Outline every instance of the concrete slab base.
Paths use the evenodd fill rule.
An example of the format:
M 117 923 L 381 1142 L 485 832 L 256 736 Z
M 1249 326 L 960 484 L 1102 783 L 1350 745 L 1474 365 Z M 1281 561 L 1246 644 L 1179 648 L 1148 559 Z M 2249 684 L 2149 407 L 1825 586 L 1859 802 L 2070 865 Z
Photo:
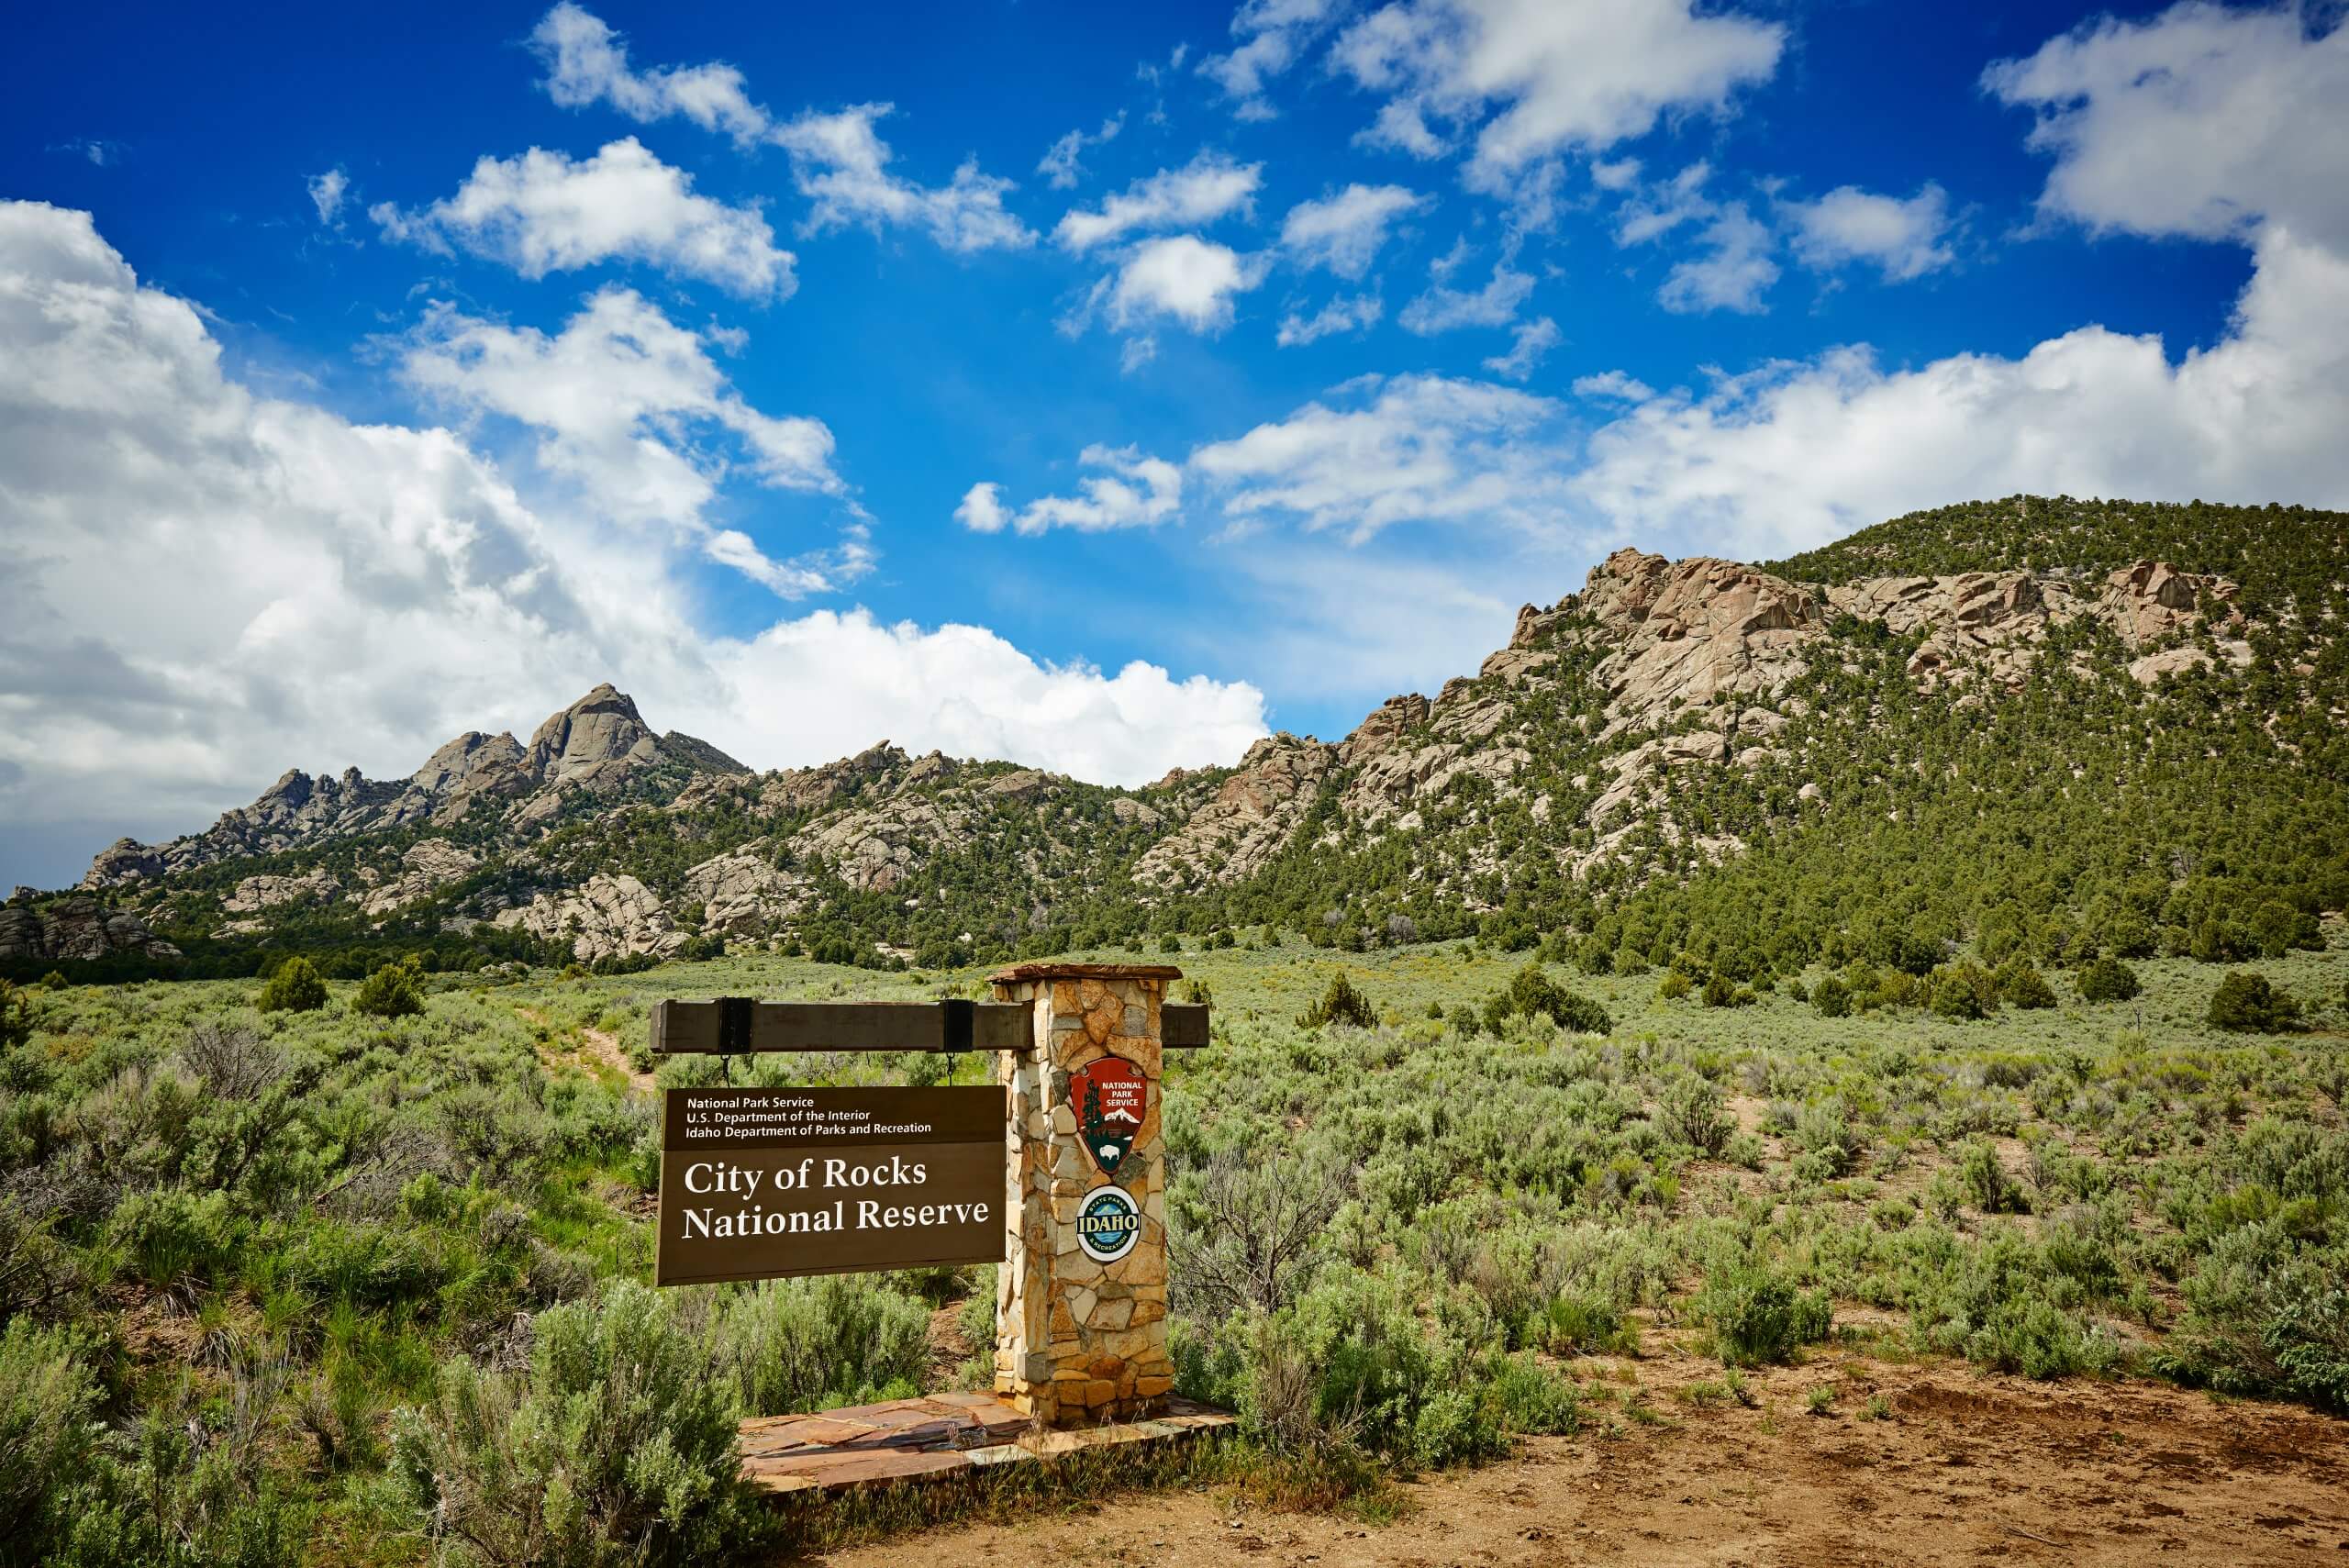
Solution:
M 1039 1429 L 1031 1418 L 992 1393 L 937 1395 L 816 1413 L 753 1418 L 740 1425 L 743 1475 L 751 1485 L 777 1496 L 841 1492 L 930 1480 L 990 1465 L 1062 1457 L 1085 1451 L 1138 1444 L 1175 1444 L 1235 1424 L 1235 1417 L 1174 1396 L 1163 1399 L 1162 1413 L 1146 1419 L 1086 1428 Z

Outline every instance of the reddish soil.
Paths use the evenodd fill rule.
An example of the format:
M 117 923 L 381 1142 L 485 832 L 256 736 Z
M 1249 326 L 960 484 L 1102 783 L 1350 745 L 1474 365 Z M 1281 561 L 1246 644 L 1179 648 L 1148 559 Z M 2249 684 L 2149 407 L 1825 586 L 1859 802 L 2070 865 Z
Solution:
M 1749 1378 L 1755 1408 L 1727 1400 L 1691 1404 L 1673 1390 L 1720 1378 L 1720 1368 L 1675 1351 L 1633 1363 L 1659 1424 L 1624 1418 L 1621 1405 L 1596 1405 L 1592 1428 L 1574 1437 L 1525 1440 L 1508 1461 L 1408 1483 L 1398 1522 L 1369 1525 L 1349 1515 L 1266 1511 L 1209 1489 L 1119 1495 L 1017 1526 L 951 1525 L 822 1555 L 839 1568 L 1074 1563 L 1397 1565 L 1697 1564 L 1810 1568 L 1822 1564 L 2349 1564 L 2349 1422 L 2291 1407 L 2228 1402 L 2148 1382 L 2040 1384 L 1977 1373 L 1957 1363 L 1888 1364 L 1840 1350 Z M 1809 1390 L 1828 1382 L 1837 1388 L 1831 1414 L 1808 1414 Z M 1865 1417 L 1872 1396 L 1884 1399 L 1885 1418 Z

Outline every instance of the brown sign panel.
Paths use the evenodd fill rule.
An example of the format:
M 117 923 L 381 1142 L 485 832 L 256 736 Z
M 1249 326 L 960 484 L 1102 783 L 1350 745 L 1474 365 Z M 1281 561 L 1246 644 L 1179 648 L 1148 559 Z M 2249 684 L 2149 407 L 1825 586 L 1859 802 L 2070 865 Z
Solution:
M 666 1091 L 655 1283 L 663 1285 L 1003 1261 L 1006 1248 L 1006 1090 L 998 1087 L 713 1088 Z

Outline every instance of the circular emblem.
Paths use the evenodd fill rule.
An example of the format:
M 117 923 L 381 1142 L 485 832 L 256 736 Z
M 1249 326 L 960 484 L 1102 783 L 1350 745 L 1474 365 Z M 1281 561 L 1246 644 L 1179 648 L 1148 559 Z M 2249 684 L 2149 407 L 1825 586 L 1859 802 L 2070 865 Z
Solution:
M 1130 1253 L 1141 1235 L 1142 1218 L 1134 1198 L 1122 1188 L 1107 1184 L 1086 1195 L 1076 1218 L 1078 1243 L 1086 1255 L 1102 1263 L 1113 1262 Z

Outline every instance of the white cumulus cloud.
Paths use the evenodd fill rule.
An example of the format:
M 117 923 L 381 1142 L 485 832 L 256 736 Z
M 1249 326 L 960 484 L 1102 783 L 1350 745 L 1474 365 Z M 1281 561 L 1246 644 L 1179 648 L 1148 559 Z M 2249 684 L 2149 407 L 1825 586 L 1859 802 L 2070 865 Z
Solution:
M 1332 195 L 1298 204 L 1284 218 L 1281 237 L 1283 247 L 1305 264 L 1323 266 L 1342 278 L 1359 279 L 1386 241 L 1391 225 L 1425 206 L 1425 199 L 1404 187 L 1393 185 L 1368 186 L 1354 182 Z
M 1082 662 L 1061 665 L 1040 662 L 986 628 L 949 622 L 929 629 L 912 623 L 887 624 L 860 609 L 850 613 L 821 611 L 778 624 L 752 639 L 725 647 L 718 662 L 725 682 L 711 700 L 681 711 L 680 725 L 756 763 L 851 755 L 885 735 L 915 751 L 938 747 L 951 755 L 1008 759 L 1112 784 L 1135 786 L 1208 759 L 1232 762 L 1266 730 L 1264 695 L 1255 685 L 1194 675 L 1178 681 L 1163 666 L 1134 660 L 1110 674 Z M 747 712 L 721 712 L 718 703 L 747 699 Z
M 348 174 L 338 167 L 309 177 L 306 182 L 306 189 L 314 205 L 319 223 L 331 228 L 340 227 L 341 209 L 349 189 Z
M 1002 204 L 1014 183 L 983 173 L 974 159 L 965 159 L 945 186 L 926 186 L 891 171 L 894 154 L 874 126 L 894 110 L 889 104 L 860 104 L 829 114 L 810 111 L 783 122 L 751 98 L 741 72 L 723 62 L 640 71 L 630 67 L 626 46 L 605 22 L 567 0 L 547 12 L 529 39 L 548 72 L 542 84 L 556 104 L 573 108 L 604 102 L 641 123 L 682 117 L 707 130 L 725 133 L 744 149 L 769 143 L 784 148 L 791 159 L 796 189 L 813 204 L 801 231 L 809 236 L 859 225 L 877 232 L 896 224 L 922 229 L 945 249 L 961 252 L 1024 247 L 1035 238 Z
M 831 465 L 835 438 L 819 418 L 770 417 L 750 406 L 730 386 L 698 339 L 631 290 L 611 286 L 598 292 L 556 335 L 475 317 L 443 304 L 429 307 L 418 327 L 398 342 L 397 374 L 412 387 L 460 411 L 493 414 L 518 421 L 539 434 L 541 466 L 572 480 L 602 515 L 632 525 L 676 524 L 696 528 L 728 474 L 739 471 L 771 487 L 839 495 L 847 488 Z M 730 450 L 712 438 L 731 437 Z
M 1227 517 L 1243 521 L 1290 516 L 1308 531 L 1336 530 L 1361 543 L 1391 526 L 1410 522 L 1468 523 L 1538 535 L 1553 531 L 1566 494 L 1566 450 L 1559 438 L 1560 406 L 1551 400 L 1490 384 L 1431 375 L 1364 376 L 1275 421 L 1262 424 L 1235 439 L 1202 446 L 1192 453 L 1189 465 L 1207 481 Z
M 1022 248 L 1033 242 L 1034 235 L 1003 206 L 1003 197 L 1015 186 L 1009 180 L 983 174 L 974 159 L 965 159 L 945 186 L 929 187 L 891 173 L 894 153 L 874 129 L 875 123 L 894 111 L 889 104 L 863 104 L 829 114 L 807 113 L 774 128 L 770 138 L 790 154 L 797 190 L 814 203 L 801 231 L 810 235 L 857 224 L 877 232 L 890 225 L 904 225 L 926 230 L 941 247 L 959 252 Z
M 773 230 L 755 208 L 732 206 L 693 193 L 691 175 L 667 165 L 631 137 L 609 144 L 584 161 L 536 147 L 513 159 L 482 158 L 454 195 L 415 212 L 379 203 L 368 212 L 386 238 L 445 252 L 452 247 L 509 266 L 529 279 L 616 261 L 642 262 L 674 273 L 704 279 L 748 298 L 783 299 L 796 290 L 795 256 L 775 245 Z
M 1575 494 L 1619 526 L 1675 518 L 1696 545 L 1756 559 L 1807 547 L 1910 509 L 2021 491 L 2163 500 L 2213 498 L 2349 506 L 2349 340 L 2339 328 L 2349 317 L 2349 44 L 2341 30 L 2313 36 L 2290 11 L 2232 11 L 2189 3 L 2143 21 L 2097 20 L 1985 73 L 1991 93 L 2040 112 L 2029 145 L 2053 158 L 2041 211 L 2099 229 L 2249 242 L 2254 270 L 2218 341 L 2175 355 L 2160 338 L 2084 324 L 2014 356 L 1969 352 L 1890 371 L 1863 344 L 1720 378 L 1701 391 L 1654 391 L 1619 373 L 1576 384 L 1620 412 L 1593 433 Z
M 2100 17 L 2049 42 L 2029 58 L 1995 62 L 1984 72 L 1984 87 L 2002 102 L 2036 111 L 2029 145 L 2057 159 L 2040 202 L 2043 212 L 2104 229 L 2215 239 L 2248 236 L 2263 220 L 2280 220 L 2300 238 L 2349 254 L 2349 27 L 2323 28 L 2315 12 L 2287 6 L 2244 10 L 2189 2 L 2142 21 Z
M 1341 0 L 1245 0 L 1234 15 L 1230 30 L 1238 42 L 1230 52 L 1202 57 L 1196 70 L 1216 83 L 1242 120 L 1265 120 L 1277 115 L 1265 94 L 1271 80 L 1286 72 L 1313 39 L 1342 8 Z
M 1162 170 L 1108 198 L 1098 211 L 1071 209 L 1055 227 L 1054 237 L 1063 248 L 1079 254 L 1132 234 L 1171 228 L 1192 228 L 1210 222 L 1234 211 L 1249 212 L 1262 178 L 1262 163 L 1239 164 L 1221 153 L 1202 152 L 1181 169 Z
M 1285 315 L 1277 329 L 1276 341 L 1278 347 L 1302 346 L 1333 335 L 1357 333 L 1367 329 L 1384 317 L 1384 301 L 1375 294 L 1333 297 L 1309 318 L 1292 312 Z
M 2338 328 L 2349 316 L 2349 263 L 2331 250 L 2270 233 L 2227 337 L 2173 361 L 2160 339 L 2086 326 L 2038 344 L 2021 357 L 1961 353 L 1910 370 L 1886 370 L 1864 346 L 1726 378 L 1698 395 L 1620 388 L 1634 406 L 1594 433 L 1576 493 L 1620 524 L 1668 517 L 1712 548 L 1756 560 L 1813 545 L 1914 508 L 2021 492 L 2155 499 L 2286 500 L 2349 506 L 2349 343 Z
M 1540 361 L 1561 339 L 1562 335 L 1553 319 L 1543 317 L 1518 327 L 1510 350 L 1502 354 L 1486 359 L 1481 362 L 1486 371 L 1510 380 L 1521 382 L 1527 379 Z
M 1158 526 L 1179 514 L 1183 486 L 1182 472 L 1176 465 L 1144 453 L 1132 445 L 1115 449 L 1096 443 L 1084 449 L 1078 460 L 1083 466 L 1108 471 L 1081 481 L 1077 496 L 1040 496 L 1013 514 L 1000 503 L 1001 486 L 989 481 L 973 485 L 954 512 L 955 518 L 974 532 L 996 533 L 1008 527 L 1022 536 L 1035 537 L 1059 528 L 1087 533 Z
M 1875 264 L 1888 281 L 1908 281 L 1951 264 L 1955 255 L 1946 241 L 1951 221 L 1945 191 L 1929 182 L 1914 195 L 1905 199 L 1872 193 L 1847 184 L 1811 202 L 1789 202 L 1785 209 L 1793 225 L 1796 254 L 1809 266 L 1830 269 L 1856 260 Z
M 1701 161 L 1686 167 L 1675 177 L 1632 191 L 1617 213 L 1617 242 L 1623 246 L 1653 243 L 1693 225 L 1696 251 L 1675 261 L 1657 293 L 1659 303 L 1675 313 L 1700 313 L 1722 309 L 1753 314 L 1765 308 L 1763 296 L 1781 274 L 1775 258 L 1778 237 L 1740 201 L 1719 202 L 1705 192 L 1712 170 Z
M 1098 131 L 1089 136 L 1080 128 L 1070 130 L 1053 143 L 1038 164 L 1036 172 L 1045 176 L 1049 185 L 1055 189 L 1073 189 L 1084 172 L 1078 160 L 1086 145 L 1098 146 L 1115 139 L 1123 128 L 1124 116 L 1122 110 L 1119 115 L 1104 121 Z
M 653 725 L 697 733 L 758 767 L 820 762 L 888 737 L 910 748 L 1006 758 L 1110 783 L 1141 784 L 1173 765 L 1230 762 L 1264 729 L 1262 693 L 1136 662 L 1116 672 L 1041 662 L 982 627 L 886 624 L 862 611 L 814 611 L 734 637 L 711 637 L 692 573 L 708 541 L 608 522 L 596 508 L 535 506 L 494 463 L 451 429 L 354 423 L 308 405 L 260 396 L 223 371 L 221 350 L 195 306 L 140 283 L 84 214 L 32 203 L 0 203 L 0 357 L 17 373 L 0 380 L 0 813 L 12 845 L 187 832 L 254 796 L 286 764 L 397 777 L 462 729 L 529 727 L 606 678 L 635 695 Z M 596 415 L 540 403 L 507 377 L 553 370 L 559 338 L 480 344 L 478 369 L 499 379 L 493 395 L 561 433 L 588 431 Z M 645 373 L 671 384 L 649 401 L 726 397 L 699 384 L 681 344 L 655 344 Z M 778 462 L 792 447 L 755 420 L 729 428 L 721 411 L 707 421 L 742 446 L 741 462 Z M 569 349 L 595 363 L 606 350 L 584 329 Z M 472 329 L 443 320 L 425 337 L 462 338 Z M 607 379 L 575 395 L 615 395 Z
M 1372 138 L 1424 157 L 1449 145 L 1428 123 L 1477 127 L 1470 173 L 1479 188 L 1497 189 L 1527 164 L 1565 150 L 1597 153 L 1647 132 L 1667 111 L 1726 111 L 1737 88 L 1769 78 L 1785 47 L 1786 28 L 1729 9 L 1698 13 L 1691 0 L 1397 0 L 1356 21 L 1338 38 L 1331 63 L 1364 89 L 1388 95 Z
M 1438 281 L 1405 306 L 1397 322 L 1414 335 L 1427 336 L 1464 328 L 1507 326 L 1533 289 L 1532 275 L 1514 270 L 1506 260 L 1497 262 L 1486 284 L 1473 292 L 1451 288 L 1440 281 L 1457 266 L 1458 250 L 1437 263 Z
M 1188 235 L 1146 240 L 1129 250 L 1118 272 L 1096 286 L 1093 304 L 1105 306 L 1111 324 L 1121 329 L 1146 328 L 1158 318 L 1172 319 L 1193 332 L 1213 334 L 1231 324 L 1235 297 L 1260 285 L 1268 268 L 1263 257 L 1244 257 L 1228 247 Z
M 564 0 L 547 13 L 532 32 L 529 43 L 549 72 L 542 85 L 556 105 L 575 109 L 604 102 L 641 124 L 680 116 L 707 130 L 724 132 L 745 147 L 757 141 L 771 127 L 768 112 L 750 100 L 741 72 L 723 62 L 637 72 L 629 66 L 626 46 L 606 23 L 576 5 Z

